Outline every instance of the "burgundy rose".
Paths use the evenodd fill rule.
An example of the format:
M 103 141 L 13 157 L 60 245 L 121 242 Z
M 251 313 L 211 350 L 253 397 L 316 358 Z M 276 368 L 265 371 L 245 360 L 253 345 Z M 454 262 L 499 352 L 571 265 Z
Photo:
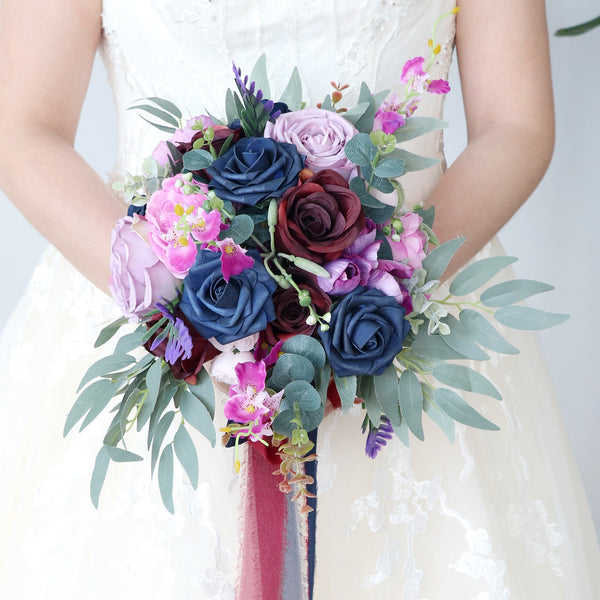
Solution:
M 311 177 L 305 182 L 286 191 L 279 206 L 276 233 L 276 245 L 279 250 L 320 263 L 331 261 L 339 257 L 344 249 L 355 241 L 365 224 L 365 218 L 358 196 L 350 190 L 348 184 L 342 176 L 331 170 L 323 170 Z
M 294 288 L 286 289 L 278 288 L 273 297 L 276 316 L 275 320 L 268 323 L 264 333 L 264 340 L 273 347 L 278 341 L 286 339 L 294 335 L 302 334 L 310 336 L 315 332 L 317 325 L 308 325 L 306 321 L 310 314 L 309 307 L 302 306 L 299 301 L 298 293 Z M 319 288 L 315 277 L 304 271 L 297 269 L 291 269 L 294 279 L 301 290 L 307 291 L 310 295 L 313 306 L 319 315 L 329 312 L 332 302 L 329 296 Z
M 179 358 L 172 364 L 168 363 L 176 379 L 183 379 L 191 385 L 197 384 L 197 375 L 200 371 L 204 363 L 212 359 L 219 354 L 219 350 L 201 336 L 197 332 L 182 312 L 176 307 L 174 315 L 177 318 L 182 320 L 187 327 L 192 341 L 192 349 L 191 356 L 186 359 Z M 161 331 L 160 328 L 143 346 L 154 355 L 164 359 L 167 348 L 167 340 L 162 341 L 156 348 L 151 349 L 154 340 Z M 161 319 L 161 315 L 157 315 L 155 320 Z M 152 322 L 147 325 L 151 326 Z

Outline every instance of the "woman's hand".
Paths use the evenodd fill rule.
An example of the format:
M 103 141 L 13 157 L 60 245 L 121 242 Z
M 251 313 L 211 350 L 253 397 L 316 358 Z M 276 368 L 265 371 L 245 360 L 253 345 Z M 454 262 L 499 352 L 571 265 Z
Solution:
M 509 219 L 533 191 L 543 176 L 551 159 L 554 142 L 554 117 L 545 9 L 543 0 L 502 0 L 461 0 L 457 22 L 456 45 L 467 124 L 468 146 L 443 176 L 428 202 L 436 207 L 436 233 L 442 242 L 463 234 L 467 239 L 446 272 L 448 276 L 471 258 Z
M 0 185 L 11 200 L 34 226 L 95 284 L 106 291 L 108 287 L 110 235 L 115 222 L 123 212 L 103 181 L 73 149 L 78 120 L 89 81 L 95 53 L 101 34 L 101 0 L 1 0 L 0 12 Z

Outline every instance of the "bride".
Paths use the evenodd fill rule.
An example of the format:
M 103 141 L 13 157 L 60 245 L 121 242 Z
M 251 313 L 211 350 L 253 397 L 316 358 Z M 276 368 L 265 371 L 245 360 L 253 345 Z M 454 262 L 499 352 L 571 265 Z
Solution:
M 19 311 L 13 316 L 0 343 L 0 598 L 94 598 L 235 599 L 240 524 L 238 520 L 239 488 L 230 451 L 196 442 L 201 452 L 201 483 L 194 493 L 182 474 L 176 483 L 176 512 L 172 517 L 162 507 L 156 485 L 140 465 L 111 465 L 98 511 L 88 501 L 89 476 L 104 424 L 63 441 L 62 428 L 82 373 L 97 358 L 90 348 L 101 324 L 117 315 L 107 292 L 110 233 L 125 207 L 72 148 L 95 51 L 99 45 L 113 86 L 120 122 L 119 153 L 114 178 L 136 170 L 158 141 L 154 132 L 126 108 L 141 96 L 167 97 L 188 110 L 220 114 L 233 60 L 248 69 L 264 51 L 268 55 L 271 81 L 282 88 L 294 64 L 299 67 L 307 101 L 313 105 L 325 95 L 330 78 L 355 85 L 365 79 L 375 90 L 397 86 L 402 61 L 425 52 L 433 21 L 453 8 L 454 0 L 278 0 L 54 0 L 1 0 L 0 9 L 0 185 L 28 219 L 59 250 L 45 254 Z M 514 336 L 522 354 L 485 365 L 486 374 L 502 392 L 504 404 L 480 409 L 502 429 L 496 434 L 460 428 L 453 446 L 433 427 L 428 427 L 424 444 L 390 444 L 375 462 L 364 458 L 359 418 L 331 416 L 322 426 L 319 444 L 319 503 L 315 599 L 394 598 L 440 600 L 530 598 L 591 600 L 600 597 L 600 557 L 589 512 L 538 351 L 530 336 Z M 440 21 L 438 36 L 442 43 L 435 76 L 445 77 L 456 42 L 469 136 L 468 147 L 444 174 L 442 166 L 405 178 L 408 202 L 436 205 L 436 232 L 442 240 L 465 234 L 467 241 L 451 268 L 456 269 L 480 250 L 485 255 L 500 251 L 492 238 L 534 189 L 549 164 L 553 143 L 553 111 L 543 2 L 462 0 L 460 15 Z M 441 138 L 434 133 L 415 150 L 441 159 Z M 442 99 L 430 97 L 419 109 L 421 115 L 440 116 Z M 302 598 L 300 591 L 285 589 L 282 599 Z

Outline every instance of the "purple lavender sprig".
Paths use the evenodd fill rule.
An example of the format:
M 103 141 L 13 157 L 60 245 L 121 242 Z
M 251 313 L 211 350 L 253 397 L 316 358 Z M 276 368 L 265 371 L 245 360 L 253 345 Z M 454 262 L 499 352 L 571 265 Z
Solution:
M 393 436 L 394 430 L 388 418 L 382 414 L 379 428 L 374 426 L 371 421 L 367 418 L 369 430 L 367 437 L 365 449 L 366 455 L 373 459 L 375 459 L 380 450 L 381 450 Z M 366 428 L 367 423 L 365 422 L 362 429 L 363 434 Z
M 249 79 L 247 75 L 242 78 L 242 70 L 232 63 L 233 70 L 237 87 L 241 96 L 234 95 L 239 118 L 243 129 L 247 137 L 262 137 L 266 123 L 270 120 L 273 121 L 281 115 L 281 110 L 275 110 L 275 105 L 273 101 L 269 99 L 265 99 L 262 90 L 256 86 L 256 82 L 253 81 L 248 84 Z
M 193 345 L 192 339 L 188 328 L 181 318 L 173 316 L 168 306 L 158 303 L 155 305 L 166 320 L 163 331 L 156 336 L 151 346 L 151 351 L 155 350 L 166 338 L 167 344 L 164 357 L 169 364 L 174 364 L 180 358 L 187 359 L 191 357 Z

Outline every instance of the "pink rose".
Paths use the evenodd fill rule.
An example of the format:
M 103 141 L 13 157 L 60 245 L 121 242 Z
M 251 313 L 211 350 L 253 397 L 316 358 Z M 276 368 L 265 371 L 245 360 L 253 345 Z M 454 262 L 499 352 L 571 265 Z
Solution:
M 192 138 L 197 134 L 199 130 L 191 128 L 197 123 L 204 129 L 215 125 L 211 118 L 205 115 L 199 115 L 188 120 L 184 128 L 177 129 L 168 141 L 175 145 L 191 142 Z M 168 164 L 171 157 L 166 141 L 163 140 L 157 145 L 151 156 L 160 164 L 164 166 Z
M 390 238 L 388 238 L 392 251 L 394 261 L 406 263 L 415 269 L 422 268 L 422 260 L 426 257 L 425 246 L 427 240 L 427 236 L 420 228 L 422 218 L 418 215 L 414 213 L 408 213 L 399 217 L 404 229 L 400 235 L 399 241 L 394 241 Z
M 169 301 L 176 297 L 178 281 L 154 253 L 147 240 L 148 223 L 137 215 L 131 217 L 124 217 L 118 220 L 112 234 L 111 255 L 110 262 L 111 276 L 109 287 L 115 301 L 125 316 L 132 322 L 138 322 L 139 318 L 153 308 L 154 304 L 162 299 Z
M 201 207 L 207 199 L 208 188 L 203 184 L 195 184 L 198 193 L 185 194 L 182 187 L 178 187 L 177 182 L 181 181 L 187 185 L 180 174 L 163 180 L 162 189 L 155 192 L 147 203 L 146 215 L 149 225 L 148 238 L 155 253 L 176 277 L 184 279 L 194 262 L 197 252 L 195 241 L 209 241 L 217 237 L 221 227 L 221 219 L 218 211 L 205 212 Z
M 358 132 L 350 122 L 335 112 L 314 108 L 310 108 L 281 114 L 274 123 L 267 122 L 265 129 L 264 136 L 269 137 L 279 142 L 285 142 L 295 145 L 300 155 L 306 156 L 305 167 L 315 172 L 327 169 L 333 170 L 341 175 L 348 181 L 357 174 L 357 168 L 345 155 L 344 146 Z

